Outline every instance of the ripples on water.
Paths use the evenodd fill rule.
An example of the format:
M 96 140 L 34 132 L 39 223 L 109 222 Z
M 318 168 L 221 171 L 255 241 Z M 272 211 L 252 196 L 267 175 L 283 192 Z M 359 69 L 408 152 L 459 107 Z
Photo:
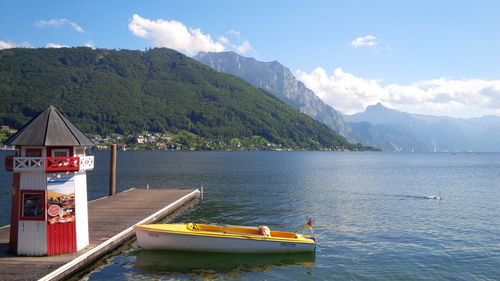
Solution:
M 194 221 L 204 223 L 256 225 L 267 225 L 272 228 L 295 232 L 311 216 L 314 220 L 318 247 L 315 257 L 280 255 L 265 256 L 245 255 L 221 255 L 160 252 L 140 250 L 135 243 L 130 250 L 109 260 L 107 264 L 85 278 L 91 280 L 104 280 L 143 279 L 147 280 L 237 278 L 263 280 L 498 280 L 500 275 L 500 154 L 463 154 L 431 153 L 425 154 L 379 153 L 287 152 L 133 152 L 118 153 L 118 185 L 120 190 L 148 185 L 152 188 L 192 188 L 204 185 L 205 193 L 203 201 L 178 218 L 176 222 Z M 97 198 L 107 193 L 108 153 L 96 152 L 96 169 L 89 174 L 89 198 Z M 0 195 L 2 203 L 9 202 L 10 175 L 2 170 L 2 188 Z M 426 195 L 436 195 L 440 190 L 444 200 L 425 200 Z M 0 217 L 4 223 L 8 223 L 8 207 L 3 203 L 7 215 Z

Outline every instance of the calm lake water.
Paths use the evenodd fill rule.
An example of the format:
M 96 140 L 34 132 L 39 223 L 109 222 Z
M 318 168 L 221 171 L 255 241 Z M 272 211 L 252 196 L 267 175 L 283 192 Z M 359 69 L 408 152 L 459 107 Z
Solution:
M 168 280 L 191 279 L 310 280 L 500 280 L 500 154 L 400 153 L 286 152 L 170 152 L 129 151 L 118 153 L 118 190 L 148 185 L 152 188 L 197 188 L 203 184 L 205 192 L 203 200 L 174 221 L 179 222 L 250 225 L 267 225 L 272 229 L 294 231 L 301 227 L 309 217 L 313 217 L 318 247 L 315 255 L 239 255 L 190 253 L 140 250 L 135 242 L 131 249 L 108 260 L 106 264 L 86 276 L 84 280 Z M 96 151 L 96 169 L 88 174 L 89 197 L 93 199 L 105 195 L 107 191 L 109 153 Z M 11 173 L 7 173 L 2 165 L 0 196 L 2 224 L 9 224 Z M 436 195 L 440 190 L 444 199 L 440 201 L 424 199 L 428 195 Z M 2 160 L 7 153 L 1 151 Z

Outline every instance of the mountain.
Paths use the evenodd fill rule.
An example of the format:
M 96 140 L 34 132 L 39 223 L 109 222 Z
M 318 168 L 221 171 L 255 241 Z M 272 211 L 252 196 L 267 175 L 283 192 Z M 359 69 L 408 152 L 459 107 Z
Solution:
M 405 125 L 411 124 L 411 115 L 407 113 L 387 108 L 380 103 L 375 104 L 377 105 L 368 106 L 364 112 L 351 115 L 344 115 L 344 118 L 350 122 L 361 122 L 365 121 L 369 122 L 374 125 L 385 124 L 397 124 L 407 126 Z
M 309 89 L 302 82 L 297 81 L 289 69 L 277 62 L 262 62 L 230 52 L 211 53 L 201 52 L 194 58 L 218 71 L 238 76 L 256 87 L 267 90 L 284 102 L 328 126 L 351 141 L 361 143 L 362 145 L 380 148 L 387 151 L 500 151 L 500 118 L 492 116 L 473 119 L 464 119 L 413 114 L 403 112 L 387 108 L 380 103 L 369 107 L 364 112 L 352 115 L 342 115 L 329 106 L 325 104 Z
M 178 52 L 168 49 L 152 49 L 148 51 L 115 50 L 82 48 L 47 48 L 37 49 L 20 48 L 0 50 L 0 123 L 17 129 L 50 104 L 62 110 L 73 123 L 86 133 L 107 134 L 111 133 L 128 134 L 139 133 L 145 130 L 152 132 L 185 131 L 205 138 L 224 139 L 259 136 L 270 142 L 293 148 L 352 148 L 356 147 L 327 127 L 283 103 L 270 93 L 252 86 L 240 78 L 218 72 Z
M 378 147 L 390 151 L 419 151 L 423 152 L 434 151 L 442 151 L 459 152 L 463 151 L 486 152 L 500 152 L 500 117 L 492 116 L 467 119 L 415 114 L 411 114 L 387 108 L 380 103 L 369 107 L 364 112 L 351 115 L 345 115 L 344 118 L 350 122 L 356 138 L 363 139 L 363 144 Z
M 244 57 L 233 52 L 201 52 L 193 58 L 218 71 L 238 76 L 242 78 L 254 86 L 265 90 L 275 95 L 282 101 L 330 127 L 343 136 L 349 136 L 350 132 L 350 128 L 341 115 L 335 111 L 332 107 L 326 104 L 301 82 L 297 80 L 290 70 L 277 61 L 267 62 L 258 61 L 254 58 Z

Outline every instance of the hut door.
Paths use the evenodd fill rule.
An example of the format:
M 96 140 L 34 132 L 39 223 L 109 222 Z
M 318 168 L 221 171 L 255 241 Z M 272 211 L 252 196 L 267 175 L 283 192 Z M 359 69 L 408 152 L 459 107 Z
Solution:
M 76 235 L 75 212 L 75 180 L 73 173 L 55 173 L 53 174 L 48 174 L 47 185 L 47 255 L 54 255 L 73 252 L 76 252 Z

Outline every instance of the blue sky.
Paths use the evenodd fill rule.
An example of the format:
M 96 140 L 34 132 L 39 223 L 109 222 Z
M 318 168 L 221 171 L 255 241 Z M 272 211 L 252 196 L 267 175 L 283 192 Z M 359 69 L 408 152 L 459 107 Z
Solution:
M 99 48 L 144 50 L 149 47 L 171 47 L 191 56 L 200 50 L 230 50 L 265 61 L 277 60 L 289 68 L 327 103 L 346 113 L 360 112 L 369 104 L 381 102 L 390 107 L 411 112 L 467 117 L 500 113 L 500 1 L 314 1 L 241 1 L 0 1 L 0 48 L 25 47 L 91 46 Z

